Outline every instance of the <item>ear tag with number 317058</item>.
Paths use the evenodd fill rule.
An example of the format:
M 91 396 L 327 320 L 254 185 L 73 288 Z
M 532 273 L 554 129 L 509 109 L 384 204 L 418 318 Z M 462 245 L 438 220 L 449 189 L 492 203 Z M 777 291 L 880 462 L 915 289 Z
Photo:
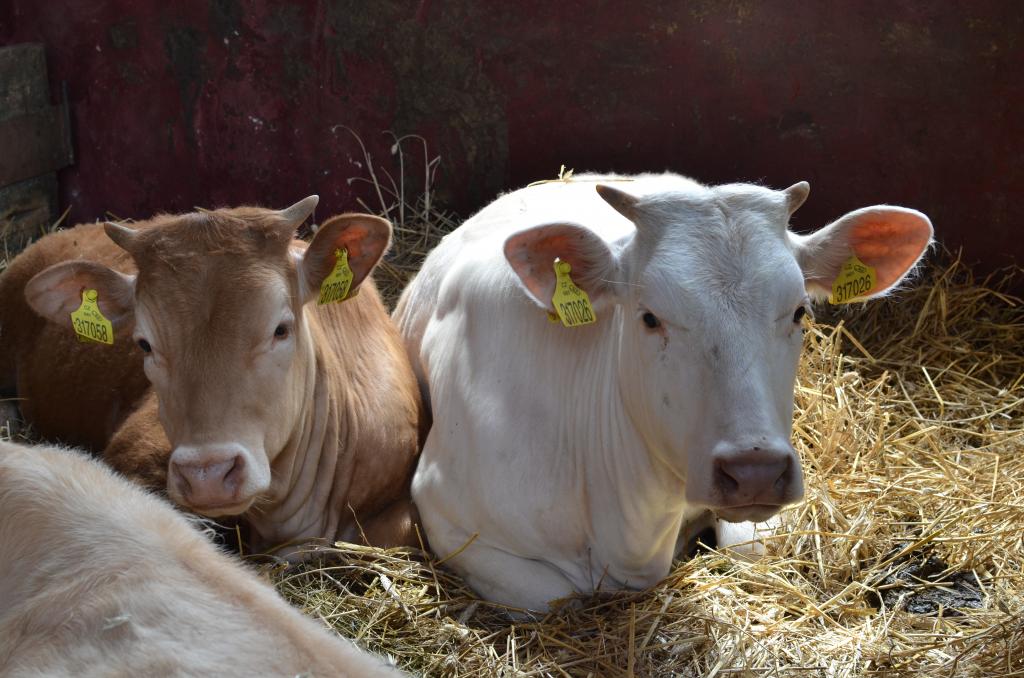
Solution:
M 571 265 L 567 262 L 556 259 L 554 263 L 554 270 L 556 275 L 555 290 L 552 299 L 552 304 L 556 310 L 554 314 L 549 313 L 549 320 L 556 322 L 560 320 L 563 325 L 570 328 L 590 324 L 596 322 L 596 315 L 586 292 L 575 285 L 570 276 Z
M 341 301 L 353 297 L 356 293 L 349 294 L 354 275 L 349 265 L 347 249 L 339 249 L 335 251 L 336 263 L 332 271 L 324 280 L 321 285 L 318 303 L 320 305 Z
M 832 291 L 829 297 L 829 303 L 835 305 L 864 301 L 865 295 L 874 289 L 877 281 L 875 269 L 859 260 L 853 253 L 844 263 L 832 286 Z
M 85 289 L 82 294 L 82 302 L 78 309 L 70 314 L 73 328 L 80 342 L 87 343 L 101 343 L 110 345 L 114 344 L 112 323 L 103 315 L 98 306 L 98 292 L 94 289 Z

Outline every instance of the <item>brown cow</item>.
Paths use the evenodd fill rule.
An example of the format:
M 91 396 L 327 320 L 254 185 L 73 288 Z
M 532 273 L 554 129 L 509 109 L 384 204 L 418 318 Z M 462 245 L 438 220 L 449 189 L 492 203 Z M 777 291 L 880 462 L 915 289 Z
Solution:
M 368 275 L 390 243 L 390 223 L 370 215 L 342 215 L 324 223 L 308 246 L 292 237 L 318 201 L 312 196 L 281 212 L 249 207 L 159 217 L 132 226 L 91 224 L 48 235 L 15 259 L 0 280 L 0 388 L 16 386 L 25 418 L 45 437 L 102 450 L 112 465 L 153 485 L 165 479 L 168 495 L 180 505 L 207 516 L 243 515 L 257 550 L 293 540 L 320 538 L 356 541 L 364 534 L 371 544 L 412 543 L 408 484 L 418 448 L 419 391 L 403 348 Z M 80 307 L 86 290 L 97 290 L 99 309 L 113 324 L 114 345 L 77 342 L 69 315 Z M 345 250 L 357 296 L 326 305 L 311 304 Z
M 80 453 L 47 447 L 32 448 L 0 442 L 0 676 L 335 676 L 397 678 L 402 674 L 294 610 L 245 567 L 220 552 L 193 526 L 165 502 L 152 496 Z

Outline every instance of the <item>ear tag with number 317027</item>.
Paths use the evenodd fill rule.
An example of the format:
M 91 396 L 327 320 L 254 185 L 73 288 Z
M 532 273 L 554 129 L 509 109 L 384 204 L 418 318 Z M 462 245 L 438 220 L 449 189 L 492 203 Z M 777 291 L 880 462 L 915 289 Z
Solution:
M 318 303 L 320 305 L 341 301 L 352 297 L 356 294 L 349 294 L 354 275 L 349 265 L 347 249 L 339 249 L 335 251 L 336 263 L 332 271 L 324 280 L 321 285 Z
M 101 343 L 110 345 L 114 344 L 112 323 L 103 315 L 98 306 L 98 292 L 94 289 L 85 289 L 82 294 L 82 302 L 78 309 L 70 314 L 73 328 L 80 342 L 87 343 Z
M 874 289 L 877 280 L 875 269 L 859 260 L 853 253 L 844 263 L 832 286 L 832 291 L 829 297 L 829 303 L 835 305 L 864 301 L 867 293 Z
M 556 275 L 555 290 L 552 299 L 552 304 L 555 309 L 555 314 L 549 313 L 549 319 L 553 322 L 560 320 L 564 326 L 570 328 L 590 324 L 596 322 L 596 315 L 586 292 L 575 285 L 570 276 L 571 265 L 567 262 L 556 259 L 554 263 L 554 270 Z

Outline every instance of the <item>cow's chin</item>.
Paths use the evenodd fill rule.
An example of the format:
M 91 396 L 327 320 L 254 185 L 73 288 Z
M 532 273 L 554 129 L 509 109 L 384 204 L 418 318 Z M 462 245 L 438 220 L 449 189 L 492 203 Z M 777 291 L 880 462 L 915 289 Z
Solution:
M 730 523 L 749 522 L 762 522 L 767 520 L 779 512 L 784 506 L 771 504 L 752 504 L 750 505 L 713 509 L 714 514 L 720 519 Z
M 227 504 L 223 504 L 200 506 L 194 506 L 183 504 L 183 506 L 194 513 L 211 518 L 240 515 L 249 509 L 255 501 L 255 497 L 251 497 L 240 502 Z

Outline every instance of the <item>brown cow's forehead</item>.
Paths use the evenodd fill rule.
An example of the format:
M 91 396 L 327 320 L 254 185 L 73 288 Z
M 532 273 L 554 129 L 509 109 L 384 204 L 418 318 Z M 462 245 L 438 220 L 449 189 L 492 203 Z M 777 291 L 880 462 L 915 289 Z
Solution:
M 177 274 L 167 267 L 155 266 L 140 272 L 136 292 L 137 302 L 146 309 L 152 323 L 159 325 L 168 324 L 176 328 L 179 336 L 197 336 L 200 340 L 215 343 L 231 342 L 247 332 L 263 331 L 266 324 L 275 320 L 295 296 L 292 289 L 294 278 L 277 267 L 231 255 L 205 257 L 203 266 L 194 268 L 186 275 Z
M 220 255 L 233 255 L 266 261 L 283 261 L 286 257 L 288 245 L 292 239 L 294 229 L 275 212 L 260 208 L 236 208 L 232 209 L 159 217 L 140 226 L 137 241 L 132 253 L 141 269 L 150 263 L 161 262 L 184 270 L 197 258 Z
M 172 324 L 187 335 L 207 335 L 215 339 L 221 332 L 236 336 L 238 329 L 265 324 L 267 313 L 278 313 L 283 302 L 293 295 L 295 264 L 288 252 L 291 233 L 274 212 L 257 208 L 241 208 L 163 218 L 141 230 L 137 248 L 132 252 L 139 269 L 135 298 L 154 325 Z

